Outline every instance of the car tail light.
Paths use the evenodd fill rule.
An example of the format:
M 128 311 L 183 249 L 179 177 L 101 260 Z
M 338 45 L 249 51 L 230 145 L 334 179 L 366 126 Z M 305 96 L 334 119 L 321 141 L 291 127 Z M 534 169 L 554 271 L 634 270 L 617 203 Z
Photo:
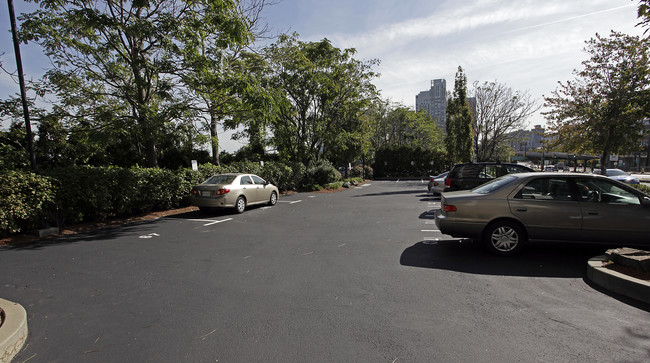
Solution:
M 434 182 L 434 178 L 430 178 L 430 182 Z
M 451 185 L 451 178 L 449 177 L 448 176 L 445 180 L 445 186 L 450 187 Z
M 440 184 L 438 182 L 434 182 L 434 186 L 438 186 Z
M 445 212 L 453 212 L 457 211 L 457 208 L 453 205 L 444 205 L 443 209 L 444 209 Z
M 226 194 L 230 192 L 230 189 L 223 188 L 218 190 L 217 190 L 215 194 L 217 195 L 221 195 Z

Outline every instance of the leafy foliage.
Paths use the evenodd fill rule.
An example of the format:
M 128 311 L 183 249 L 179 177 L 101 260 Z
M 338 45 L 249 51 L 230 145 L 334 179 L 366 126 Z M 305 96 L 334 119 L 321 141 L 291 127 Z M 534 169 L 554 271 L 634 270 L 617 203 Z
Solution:
M 0 235 L 4 235 L 21 231 L 26 228 L 35 228 L 39 226 L 40 222 L 40 218 L 45 210 L 53 203 L 56 190 L 51 179 L 46 177 L 37 175 L 30 172 L 12 171 L 0 173 Z
M 596 36 L 587 42 L 586 51 L 592 56 L 583 63 L 583 70 L 575 71 L 576 79 L 561 83 L 551 96 L 545 98 L 546 104 L 551 110 L 545 113 L 549 123 L 549 128 L 557 135 L 556 144 L 567 150 L 583 153 L 601 153 L 601 165 L 606 165 L 610 154 L 630 151 L 637 146 L 643 131 L 643 119 L 648 116 L 650 107 L 648 94 L 650 82 L 649 40 L 612 31 L 609 37 Z
M 182 63 L 176 50 L 179 44 L 191 44 L 207 34 L 223 47 L 243 41 L 245 28 L 233 1 L 227 0 L 204 0 L 185 2 L 174 0 L 162 0 L 126 2 L 101 1 L 93 2 L 74 0 L 63 2 L 52 0 L 40 0 L 41 9 L 23 16 L 22 35 L 25 40 L 37 41 L 43 48 L 54 66 L 46 74 L 47 83 L 42 85 L 45 91 L 53 92 L 59 99 L 54 110 L 59 119 L 65 119 L 77 131 L 94 130 L 91 137 L 98 137 L 100 128 L 109 139 L 127 141 L 121 146 L 134 145 L 130 150 L 138 162 L 153 167 L 158 166 L 160 143 L 177 135 L 187 136 L 188 132 L 179 132 L 177 124 L 191 121 L 194 114 L 182 91 L 179 74 Z M 121 148 L 118 142 L 115 152 Z
M 420 177 L 435 174 L 439 174 L 444 171 L 449 170 L 450 161 L 446 152 L 439 150 L 423 149 L 419 147 L 402 146 L 400 147 L 387 147 L 377 150 L 373 166 L 373 175 L 375 178 L 390 177 Z
M 472 144 L 473 140 L 472 117 L 467 99 L 467 80 L 462 67 L 459 66 L 456 75 L 453 94 L 448 102 L 447 111 L 447 122 L 446 129 L 447 135 L 446 139 L 447 151 L 452 162 L 469 162 L 472 158 Z
M 335 47 L 326 39 L 319 42 L 302 42 L 293 37 L 281 36 L 278 42 L 265 50 L 271 59 L 270 87 L 273 91 L 273 106 L 270 108 L 274 113 L 270 126 L 274 136 L 273 142 L 281 159 L 288 161 L 299 161 L 306 165 L 320 158 L 321 152 L 327 156 L 331 150 L 346 150 L 353 149 L 349 154 L 357 154 L 361 152 L 353 148 L 360 143 L 362 128 L 361 115 L 370 98 L 375 95 L 375 88 L 370 82 L 376 75 L 371 69 L 377 61 L 362 62 L 353 58 L 356 51 L 352 49 L 341 50 Z

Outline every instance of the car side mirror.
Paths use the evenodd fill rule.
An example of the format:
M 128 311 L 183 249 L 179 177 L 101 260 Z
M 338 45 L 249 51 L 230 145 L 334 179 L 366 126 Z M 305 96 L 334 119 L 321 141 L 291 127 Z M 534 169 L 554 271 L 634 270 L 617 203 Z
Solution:
M 642 205 L 647 206 L 645 207 L 650 207 L 650 197 L 646 196 L 643 196 L 641 199 Z

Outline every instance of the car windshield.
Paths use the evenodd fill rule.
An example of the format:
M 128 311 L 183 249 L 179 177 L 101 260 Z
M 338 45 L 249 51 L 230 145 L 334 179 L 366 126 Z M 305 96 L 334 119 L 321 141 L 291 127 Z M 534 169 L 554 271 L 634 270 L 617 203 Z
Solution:
M 494 179 L 471 190 L 474 193 L 483 194 L 487 194 L 492 192 L 510 183 L 517 178 L 511 175 L 504 175 L 504 176 Z
M 606 175 L 609 176 L 626 176 L 629 175 L 625 172 L 619 169 L 607 169 L 606 171 Z
M 202 183 L 203 184 L 230 184 L 235 179 L 235 175 L 215 175 L 210 178 Z

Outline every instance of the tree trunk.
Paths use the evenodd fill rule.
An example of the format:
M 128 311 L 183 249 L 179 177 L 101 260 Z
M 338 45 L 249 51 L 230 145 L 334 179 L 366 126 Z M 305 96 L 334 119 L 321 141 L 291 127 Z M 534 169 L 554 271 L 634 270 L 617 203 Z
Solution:
M 155 142 L 155 138 L 153 136 L 149 136 L 146 142 L 146 154 L 147 166 L 151 168 L 158 168 L 157 153 Z
M 210 134 L 211 140 L 212 158 L 214 165 L 220 165 L 219 154 L 218 128 L 217 128 L 219 120 L 214 111 L 210 111 Z

